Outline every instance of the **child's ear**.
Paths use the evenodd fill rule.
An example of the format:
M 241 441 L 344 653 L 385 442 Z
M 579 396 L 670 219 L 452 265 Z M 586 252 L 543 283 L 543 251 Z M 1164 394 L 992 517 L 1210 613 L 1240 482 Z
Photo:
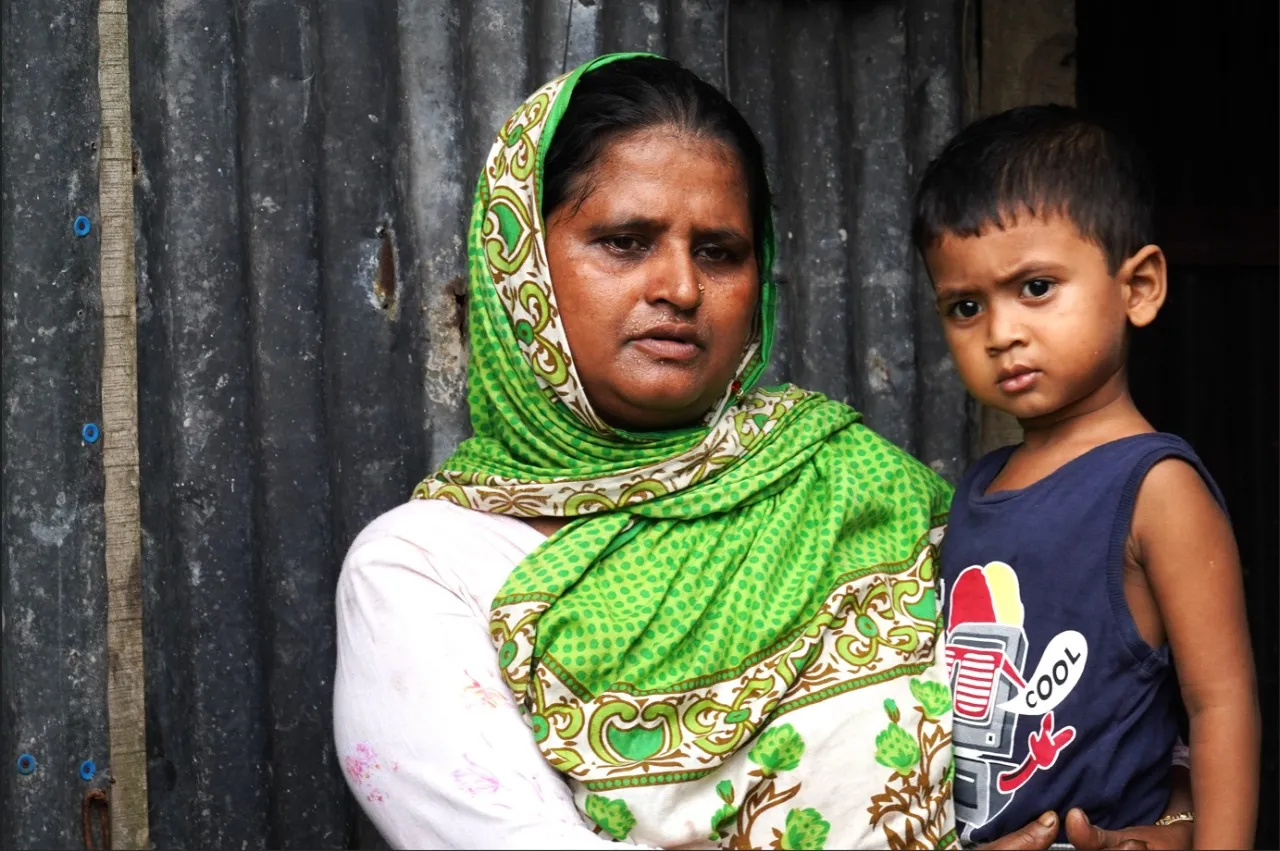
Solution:
M 1124 289 L 1127 316 L 1130 322 L 1136 327 L 1144 327 L 1154 320 L 1165 300 L 1167 293 L 1167 268 L 1165 256 L 1157 245 L 1146 245 L 1123 264 L 1117 276 Z

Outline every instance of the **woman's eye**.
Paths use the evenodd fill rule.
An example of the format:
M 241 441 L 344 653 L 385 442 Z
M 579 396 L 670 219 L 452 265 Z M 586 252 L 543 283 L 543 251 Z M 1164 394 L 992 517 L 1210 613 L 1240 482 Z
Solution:
M 610 249 L 618 253 L 635 253 L 643 250 L 644 245 L 637 237 L 625 235 L 619 235 L 605 238 L 602 242 Z
M 949 308 L 948 313 L 956 317 L 964 319 L 972 318 L 980 312 L 980 307 L 976 301 L 969 299 L 965 299 L 955 303 Z
M 1042 279 L 1035 279 L 1025 283 L 1022 288 L 1022 296 L 1035 299 L 1042 298 L 1048 294 L 1054 286 L 1053 282 Z
M 699 249 L 699 255 L 704 259 L 713 263 L 721 263 L 730 259 L 730 253 L 724 249 L 718 246 L 706 246 Z

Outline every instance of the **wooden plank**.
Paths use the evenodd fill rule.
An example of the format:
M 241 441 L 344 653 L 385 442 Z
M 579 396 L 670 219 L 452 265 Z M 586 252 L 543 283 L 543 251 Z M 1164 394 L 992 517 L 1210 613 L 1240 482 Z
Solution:
M 100 281 L 103 309 L 102 432 L 105 481 L 104 508 L 106 537 L 108 686 L 107 693 L 112 847 L 119 849 L 149 847 L 145 735 L 145 697 L 143 669 L 137 384 L 137 345 L 133 191 L 127 0 L 101 0 L 98 13 L 101 138 L 99 147 Z

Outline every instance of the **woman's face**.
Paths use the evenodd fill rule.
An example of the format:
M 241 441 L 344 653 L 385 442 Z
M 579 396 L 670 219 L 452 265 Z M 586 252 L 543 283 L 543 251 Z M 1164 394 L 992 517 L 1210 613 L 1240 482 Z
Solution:
M 550 273 L 563 325 L 583 387 L 597 413 L 613 426 L 635 431 L 658 430 L 693 424 L 718 401 L 733 378 L 751 335 L 760 292 L 745 176 L 737 155 L 725 144 L 665 126 L 625 134 L 608 145 L 585 177 L 588 194 L 579 207 L 575 192 L 548 216 L 546 238 Z

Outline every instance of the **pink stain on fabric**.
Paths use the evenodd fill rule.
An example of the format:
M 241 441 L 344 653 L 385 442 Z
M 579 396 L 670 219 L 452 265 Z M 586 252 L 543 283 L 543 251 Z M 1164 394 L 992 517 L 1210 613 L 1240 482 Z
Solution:
M 466 675 L 471 682 L 463 689 L 469 708 L 473 708 L 478 705 L 484 705 L 494 709 L 501 704 L 509 702 L 506 694 L 500 691 L 486 686 L 468 672 Z
M 366 743 L 359 743 L 355 745 L 354 752 L 344 757 L 344 767 L 352 782 L 356 787 L 363 788 L 364 784 L 371 780 L 374 771 L 381 770 L 382 766 L 376 753 Z M 366 800 L 372 803 L 384 803 L 385 797 L 383 791 L 373 786 L 366 795 Z M 392 771 L 398 771 L 398 762 L 392 765 Z
M 470 767 L 453 770 L 452 775 L 459 789 L 467 793 L 473 798 L 482 795 L 491 796 L 496 795 L 504 791 L 502 785 L 495 775 L 478 765 L 468 756 L 463 755 Z M 498 806 L 507 806 L 500 802 L 494 802 Z

